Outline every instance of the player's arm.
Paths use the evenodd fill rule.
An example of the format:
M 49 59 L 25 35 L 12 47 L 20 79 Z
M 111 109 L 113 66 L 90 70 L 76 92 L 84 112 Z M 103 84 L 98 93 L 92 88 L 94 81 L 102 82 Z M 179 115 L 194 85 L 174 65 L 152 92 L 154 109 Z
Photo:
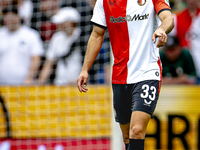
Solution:
M 29 70 L 28 76 L 26 78 L 24 82 L 26 84 L 31 84 L 32 83 L 35 76 L 38 71 L 40 65 L 41 59 L 41 57 L 39 56 L 33 56 L 31 59 L 31 64 Z
M 80 92 L 85 92 L 87 91 L 86 84 L 87 86 L 88 72 L 97 56 L 100 50 L 103 43 L 104 37 L 105 32 L 106 30 L 97 26 L 94 26 L 94 27 L 89 40 L 88 43 L 86 53 L 84 60 L 83 66 L 81 72 L 77 81 L 77 85 Z
M 154 33 L 152 37 L 154 43 L 156 42 L 156 38 L 159 37 L 159 38 L 158 42 L 157 47 L 161 47 L 164 46 L 167 40 L 167 34 L 171 32 L 174 27 L 174 19 L 172 14 L 171 11 L 167 10 L 162 11 L 159 15 L 159 17 L 162 23 L 157 29 Z

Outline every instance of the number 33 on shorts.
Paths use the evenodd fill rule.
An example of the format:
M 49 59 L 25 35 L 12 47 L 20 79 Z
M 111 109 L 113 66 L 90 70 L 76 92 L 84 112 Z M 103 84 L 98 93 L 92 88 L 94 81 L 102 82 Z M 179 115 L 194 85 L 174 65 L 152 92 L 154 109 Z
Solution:
M 141 91 L 140 96 L 144 101 L 144 105 L 150 106 L 152 102 L 158 99 L 158 94 L 159 88 L 158 90 L 159 86 L 150 84 L 143 84 L 141 87 L 142 93 Z

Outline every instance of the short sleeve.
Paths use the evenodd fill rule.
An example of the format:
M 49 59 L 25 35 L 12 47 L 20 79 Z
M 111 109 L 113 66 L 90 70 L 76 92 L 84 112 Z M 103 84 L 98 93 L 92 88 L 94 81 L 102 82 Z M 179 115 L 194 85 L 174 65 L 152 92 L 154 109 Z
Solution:
M 93 15 L 92 17 L 91 22 L 100 27 L 104 29 L 108 28 L 107 27 L 105 15 L 105 12 L 103 6 L 103 0 L 97 0 L 97 1 L 94 8 Z
M 157 14 L 159 14 L 163 11 L 166 10 L 170 10 L 171 11 L 170 5 L 169 4 L 169 0 L 153 0 L 155 10 Z

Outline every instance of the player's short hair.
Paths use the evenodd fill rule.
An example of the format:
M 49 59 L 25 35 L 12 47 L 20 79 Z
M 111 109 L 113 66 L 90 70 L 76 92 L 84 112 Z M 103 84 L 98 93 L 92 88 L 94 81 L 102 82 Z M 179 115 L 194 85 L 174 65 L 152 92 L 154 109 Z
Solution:
M 10 12 L 17 14 L 18 14 L 18 10 L 17 7 L 13 6 L 9 6 L 5 8 L 4 8 L 2 12 L 3 14 L 4 15 Z

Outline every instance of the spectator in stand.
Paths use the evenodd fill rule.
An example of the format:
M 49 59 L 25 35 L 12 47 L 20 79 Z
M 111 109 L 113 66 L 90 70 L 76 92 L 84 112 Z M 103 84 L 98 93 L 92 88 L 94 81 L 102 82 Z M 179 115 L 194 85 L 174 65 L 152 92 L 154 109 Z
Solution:
M 40 5 L 40 9 L 43 13 L 44 17 L 43 15 L 43 20 L 42 20 L 40 29 L 41 37 L 43 41 L 48 43 L 52 36 L 56 31 L 57 27 L 55 26 L 57 25 L 52 22 L 51 21 L 51 17 L 57 13 L 60 9 L 59 4 L 59 0 L 42 0 Z
M 89 37 L 92 31 L 93 27 L 93 26 L 90 21 L 91 18 L 93 13 L 93 10 L 87 1 L 88 0 L 61 0 L 61 7 L 72 7 L 78 10 L 81 16 L 80 26 L 82 31 L 81 38 L 81 45 L 83 52 L 83 56 L 85 52 L 87 47 L 87 43 L 89 39 Z
M 55 73 L 55 79 L 54 83 L 57 85 L 76 84 L 77 79 L 81 70 L 82 62 L 82 58 L 79 43 L 80 45 L 79 38 L 80 40 L 81 30 L 80 28 L 75 25 L 80 22 L 81 17 L 79 13 L 75 8 L 70 7 L 66 7 L 61 9 L 60 9 L 58 13 L 52 17 L 52 22 L 58 25 L 58 27 L 59 31 L 54 34 L 51 39 L 49 45 L 49 47 L 46 54 L 46 60 L 42 69 L 39 79 L 39 83 L 44 83 L 48 82 L 49 76 L 55 63 L 57 65 Z
M 87 46 L 88 41 L 93 28 L 93 26 L 90 21 L 90 20 L 92 17 L 93 12 L 93 8 L 90 5 L 88 1 L 89 0 L 61 0 L 61 7 L 72 7 L 78 10 L 81 15 L 80 27 L 82 31 L 80 39 L 81 51 L 82 55 L 84 57 Z M 94 63 L 89 72 L 90 76 L 89 77 L 89 83 L 92 84 L 96 83 L 100 80 L 97 79 L 99 66 L 100 59 L 98 58 L 97 58 Z
M 38 12 L 38 8 L 34 7 L 34 14 L 32 20 L 32 28 L 36 29 L 36 30 L 40 31 L 42 39 L 44 43 L 45 50 L 48 49 L 49 41 L 55 32 L 57 28 L 55 24 L 51 22 L 50 21 L 50 17 L 57 12 L 52 10 L 58 10 L 59 6 L 64 7 L 72 7 L 77 9 L 81 15 L 80 27 L 82 31 L 80 39 L 81 50 L 82 56 L 84 56 L 87 45 L 89 38 L 93 26 L 90 22 L 93 13 L 93 9 L 90 5 L 87 0 L 61 0 L 61 4 L 58 0 L 51 2 L 53 0 L 42 0 L 41 3 L 37 0 L 32 0 L 35 4 L 35 6 L 40 5 L 40 10 L 42 10 L 42 12 Z M 106 34 L 105 37 L 104 45 L 103 46 L 104 50 L 101 51 L 101 56 L 104 56 L 102 57 L 98 56 L 94 64 L 90 70 L 89 72 L 90 76 L 89 83 L 105 83 L 110 77 L 106 80 L 104 78 L 105 72 L 110 69 L 102 69 L 102 67 L 107 66 L 107 68 L 109 68 L 109 66 L 104 64 L 109 64 L 109 50 L 110 46 L 109 41 L 108 34 Z
M 181 12 L 176 14 L 175 15 L 174 20 L 175 18 L 175 27 L 173 31 L 170 34 L 178 37 L 180 46 L 183 48 L 188 49 L 193 58 L 197 74 L 197 76 L 199 80 L 197 80 L 197 83 L 200 83 L 200 49 L 198 48 L 199 42 L 199 38 L 198 38 L 200 35 L 192 27 L 195 21 L 198 17 L 200 13 L 200 8 L 198 8 L 198 6 L 199 0 L 186 0 L 187 8 Z
M 56 14 L 59 10 L 60 9 L 59 4 L 60 6 L 59 0 L 40 0 L 42 1 L 37 0 L 33 0 L 34 7 L 33 12 L 33 16 L 31 20 L 31 27 L 36 30 L 39 31 L 40 34 L 43 42 L 44 43 L 45 51 L 48 47 L 48 43 L 52 36 L 56 31 L 57 28 L 55 24 L 51 22 L 51 17 Z
M 196 80 L 196 72 L 194 64 L 192 57 L 188 51 L 181 48 L 178 43 L 178 38 L 174 36 L 168 36 L 167 42 L 165 45 L 164 49 L 160 52 L 160 56 L 163 68 L 162 74 L 163 76 L 163 84 L 195 84 Z
M 51 22 L 51 17 L 56 14 L 59 10 L 60 9 L 59 4 L 60 6 L 59 0 L 33 0 L 34 7 L 33 10 L 33 16 L 31 20 L 31 28 L 32 28 L 36 30 L 40 33 L 41 38 L 43 42 L 44 50 L 47 51 L 49 44 L 49 42 L 55 32 L 56 32 L 57 28 L 57 27 L 55 23 Z M 44 57 L 42 57 L 42 62 L 40 66 L 41 69 L 43 65 L 46 58 Z M 51 80 L 52 81 L 53 81 L 55 77 L 54 74 L 50 76 Z
M 2 16 L 2 12 L 4 9 L 5 8 L 9 6 L 10 6 L 10 5 L 12 1 L 10 0 L 0 0 L 0 28 L 3 24 L 2 20 L 3 22 Z
M 30 22 L 32 17 L 33 9 L 33 2 L 32 4 L 31 0 L 13 0 L 13 5 L 16 5 L 18 7 L 19 15 L 21 19 L 25 25 L 30 26 Z
M 3 10 L 3 17 L 4 23 L 3 21 L 4 26 L 0 29 L 0 84 L 3 85 L 13 85 L 30 84 L 34 82 L 34 78 L 37 72 L 38 72 L 38 68 L 40 63 L 40 58 L 43 53 L 42 42 L 38 33 L 34 30 L 26 26 L 22 26 L 20 21 L 20 17 L 19 17 L 17 8 L 13 7 L 8 7 Z

